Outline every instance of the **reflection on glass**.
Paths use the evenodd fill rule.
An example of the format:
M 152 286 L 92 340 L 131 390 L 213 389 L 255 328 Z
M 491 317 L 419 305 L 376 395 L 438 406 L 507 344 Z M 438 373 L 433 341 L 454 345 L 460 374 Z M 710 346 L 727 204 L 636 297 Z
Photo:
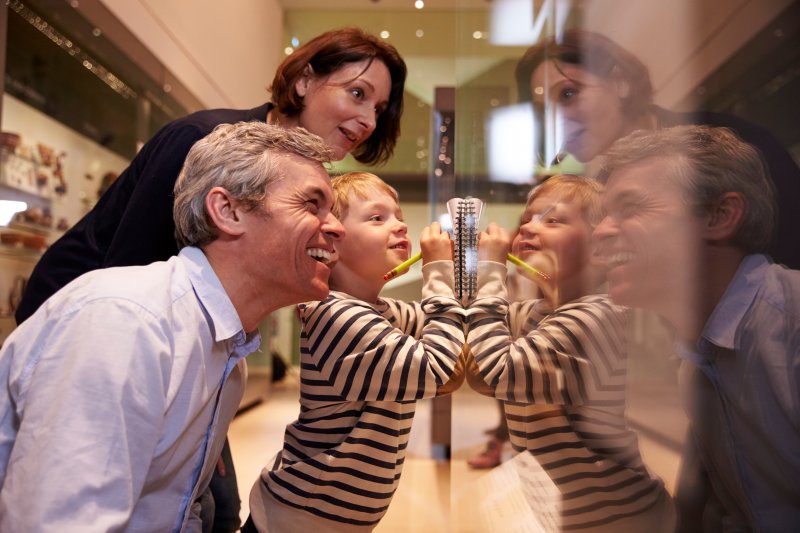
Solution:
M 286 9 L 284 46 L 295 49 L 310 37 L 334 28 L 356 24 L 396 45 L 409 66 L 401 140 L 379 175 L 400 191 L 412 236 L 434 219 L 456 234 L 445 203 L 454 197 L 479 199 L 483 206 L 478 233 L 494 222 L 508 231 L 513 254 L 549 276 L 549 280 L 529 276 L 500 253 L 495 260 L 508 266 L 503 295 L 508 302 L 508 325 L 498 316 L 502 302 L 476 304 L 485 320 L 468 333 L 472 342 L 473 388 L 465 385 L 443 403 L 419 403 L 405 461 L 403 481 L 377 531 L 508 531 L 559 530 L 583 524 L 616 532 L 625 520 L 644 520 L 670 509 L 663 496 L 679 492 L 679 469 L 697 465 L 681 454 L 689 438 L 677 377 L 673 332 L 653 310 L 620 312 L 602 295 L 609 287 L 576 274 L 594 252 L 580 213 L 570 213 L 575 199 L 543 190 L 529 198 L 532 187 L 565 173 L 595 178 L 610 147 L 633 130 L 659 131 L 680 124 L 728 125 L 763 152 L 780 206 L 776 240 L 768 250 L 775 260 L 800 269 L 800 195 L 796 163 L 800 142 L 795 110 L 799 94 L 800 4 L 781 0 L 765 2 L 582 0 L 478 0 L 455 2 L 448 10 L 428 2 L 419 8 L 374 3 L 369 9 Z M 106 40 L 108 31 L 85 42 L 51 20 L 46 33 L 17 12 L 40 12 L 43 1 L 9 3 L 5 102 L 12 96 L 55 116 L 98 144 L 132 157 L 137 137 L 147 137 L 169 118 L 186 113 L 166 92 L 170 83 L 139 82 L 133 72 L 97 50 L 77 61 L 68 49 Z M 387 286 L 395 298 L 417 301 L 421 283 L 417 265 Z M 64 105 L 69 94 L 97 94 L 88 105 Z M 4 129 L 20 115 L 15 100 L 4 108 Z M 364 169 L 350 157 L 335 166 L 335 172 Z M 674 284 L 670 295 L 683 294 L 690 280 Z M 68 163 L 87 148 L 71 149 Z M 108 169 L 91 169 L 97 179 Z M 98 65 L 114 70 L 111 78 Z
M 796 125 L 787 129 L 775 108 L 789 109 L 798 93 L 798 82 L 790 82 L 799 57 L 784 38 L 798 7 L 763 6 L 734 13 L 717 2 L 657 2 L 494 2 L 490 41 L 496 50 L 505 45 L 507 61 L 476 77 L 466 66 L 487 54 L 465 38 L 461 39 L 456 63 L 464 65 L 457 86 L 456 180 L 464 190 L 486 202 L 485 223 L 496 222 L 512 231 L 529 188 L 561 173 L 596 176 L 607 150 L 621 138 L 636 130 L 656 131 L 682 124 L 705 124 L 730 127 L 764 154 L 781 204 L 778 234 L 769 252 L 780 262 L 798 268 L 800 247 L 795 234 L 800 224 L 795 206 L 800 205 L 797 164 L 788 148 L 800 146 Z M 510 328 L 494 338 L 489 318 L 468 335 L 481 382 L 495 398 L 505 395 L 511 447 L 498 435 L 496 406 L 463 389 L 454 395 L 452 471 L 455 531 L 527 529 L 536 519 L 544 531 L 580 526 L 581 511 L 565 512 L 572 504 L 586 512 L 587 522 L 601 530 L 618 531 L 629 520 L 670 528 L 671 498 L 677 491 L 679 465 L 687 438 L 687 421 L 678 390 L 673 331 L 652 311 L 628 310 L 626 324 L 617 332 L 620 348 L 611 351 L 627 376 L 613 387 L 621 394 L 604 415 L 615 414 L 588 430 L 579 426 L 592 416 L 565 416 L 562 424 L 548 425 L 566 410 L 595 408 L 585 396 L 592 386 L 565 397 L 574 382 L 567 377 L 582 366 L 557 365 L 554 358 L 520 356 L 537 343 L 523 336 L 545 336 L 552 305 L 544 311 L 532 307 L 519 317 L 509 312 Z M 650 488 L 633 492 L 619 499 L 641 505 L 637 510 L 609 504 L 618 485 L 603 479 L 612 468 L 599 472 L 578 492 L 567 484 L 580 478 L 577 456 L 549 461 L 545 453 L 584 448 L 602 463 L 609 448 L 592 441 L 605 431 L 627 436 L 632 447 L 619 464 L 647 474 L 639 481 Z M 538 235 L 551 230 L 533 215 L 526 233 L 524 221 L 517 238 L 541 257 L 527 257 L 545 269 Z M 782 103 L 767 111 L 766 94 L 758 94 L 748 76 L 772 80 Z M 535 379 L 537 367 L 557 371 L 564 383 L 548 397 L 539 392 L 546 385 Z M 577 302 L 564 288 L 538 287 L 539 302 Z M 614 321 L 606 318 L 580 331 L 614 336 Z M 550 257 L 548 266 L 557 278 L 565 264 Z M 543 326 L 522 330 L 514 322 L 526 319 Z M 459 26 L 467 27 L 473 20 L 470 14 L 458 13 Z M 587 364 L 588 357 L 573 346 L 571 355 Z M 556 463 L 565 468 L 574 460 L 569 475 L 559 476 Z M 522 106 L 530 116 L 527 123 L 514 111 Z M 576 498 L 600 491 L 579 504 Z M 713 31 L 699 19 L 717 23 Z M 771 74 L 757 72 L 762 64 Z M 512 311 L 525 304 L 511 303 Z M 591 374 L 595 384 L 602 374 Z

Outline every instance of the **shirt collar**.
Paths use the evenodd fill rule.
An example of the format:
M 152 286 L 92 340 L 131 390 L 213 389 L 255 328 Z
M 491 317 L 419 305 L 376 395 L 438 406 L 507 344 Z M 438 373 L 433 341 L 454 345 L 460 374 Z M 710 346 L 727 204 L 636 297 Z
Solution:
M 735 336 L 739 325 L 755 298 L 764 278 L 765 272 L 771 262 L 765 255 L 749 255 L 744 258 L 738 268 L 731 282 L 706 323 L 701 338 L 700 344 L 705 341 L 722 348 L 731 350 L 735 349 Z
M 197 297 L 209 317 L 215 337 L 216 342 L 231 339 L 236 345 L 249 353 L 256 350 L 260 343 L 260 336 L 257 331 L 250 334 L 245 333 L 240 319 L 230 299 L 202 250 L 195 247 L 185 247 L 179 252 L 179 257 L 185 266 L 190 282 Z

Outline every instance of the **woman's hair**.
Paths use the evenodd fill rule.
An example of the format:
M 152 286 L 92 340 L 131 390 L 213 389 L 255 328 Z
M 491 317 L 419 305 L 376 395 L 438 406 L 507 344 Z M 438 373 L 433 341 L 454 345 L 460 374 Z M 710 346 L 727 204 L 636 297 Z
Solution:
M 531 90 L 531 77 L 536 68 L 546 61 L 553 61 L 557 69 L 562 64 L 577 66 L 598 77 L 611 82 L 622 82 L 628 85 L 627 97 L 622 98 L 622 110 L 628 117 L 635 117 L 644 113 L 652 103 L 652 87 L 647 67 L 631 53 L 603 35 L 579 29 L 567 29 L 561 35 L 549 38 L 530 47 L 518 62 L 515 73 L 520 101 L 533 101 Z
M 366 172 L 348 172 L 332 178 L 331 183 L 334 195 L 334 204 L 332 210 L 333 215 L 341 220 L 346 216 L 350 205 L 350 196 L 351 194 L 360 199 L 367 200 L 377 192 L 381 192 L 387 194 L 399 205 L 399 196 L 396 190 L 374 174 Z
M 304 108 L 303 99 L 296 91 L 296 84 L 306 72 L 306 67 L 310 65 L 315 76 L 323 77 L 332 74 L 347 64 L 368 61 L 367 68 L 376 60 L 382 61 L 390 72 L 391 88 L 387 107 L 377 116 L 376 127 L 371 136 L 351 153 L 358 162 L 369 164 L 383 163 L 392 156 L 400 131 L 400 121 L 403 110 L 404 86 L 407 74 L 406 64 L 395 48 L 377 37 L 357 28 L 342 28 L 321 34 L 298 48 L 279 65 L 271 87 L 272 101 L 280 112 L 288 116 L 298 115 Z
M 546 179 L 543 183 L 532 189 L 528 196 L 527 205 L 545 194 L 557 196 L 560 202 L 566 202 L 577 205 L 583 216 L 590 226 L 595 227 L 603 218 L 601 203 L 601 197 L 603 190 L 603 185 L 597 181 L 583 176 L 568 174 L 559 174 Z
M 773 240 L 773 231 L 777 222 L 777 204 L 773 185 L 761 153 L 753 146 L 743 141 L 729 128 L 700 125 L 684 125 L 650 131 L 638 130 L 616 141 L 605 154 L 597 179 L 605 183 L 612 174 L 628 167 L 650 161 L 664 161 L 664 171 L 650 175 L 651 179 L 672 179 L 682 187 L 687 205 L 702 215 L 715 208 L 723 195 L 728 192 L 738 192 L 745 199 L 746 209 L 732 242 L 745 253 L 761 253 L 766 251 Z
M 175 233 L 179 246 L 204 246 L 217 238 L 218 230 L 205 209 L 206 196 L 213 187 L 222 187 L 247 210 L 264 209 L 270 186 L 279 179 L 286 177 L 279 160 L 284 155 L 296 155 L 321 164 L 332 161 L 333 152 L 321 138 L 301 128 L 285 128 L 258 121 L 219 125 L 208 135 L 194 144 L 188 154 L 174 187 L 173 215 L 175 222 Z

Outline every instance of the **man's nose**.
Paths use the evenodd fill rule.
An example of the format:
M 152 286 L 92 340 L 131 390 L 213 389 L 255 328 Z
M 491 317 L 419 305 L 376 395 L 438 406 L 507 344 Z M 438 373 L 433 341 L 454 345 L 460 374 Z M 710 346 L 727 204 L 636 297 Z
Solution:
M 334 240 L 340 240 L 344 237 L 346 233 L 345 229 L 339 220 L 330 212 L 324 221 L 323 220 L 322 232 L 330 237 Z
M 613 237 L 617 231 L 617 227 L 612 217 L 606 215 L 593 230 L 592 238 L 595 240 L 600 241 Z

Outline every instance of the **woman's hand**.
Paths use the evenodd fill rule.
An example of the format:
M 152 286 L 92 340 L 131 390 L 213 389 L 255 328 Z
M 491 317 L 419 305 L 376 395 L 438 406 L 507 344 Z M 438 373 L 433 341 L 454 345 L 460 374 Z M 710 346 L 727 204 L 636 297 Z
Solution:
M 490 223 L 485 232 L 479 233 L 478 246 L 478 261 L 492 261 L 505 264 L 507 259 L 507 255 L 510 249 L 511 241 L 511 237 L 507 230 L 494 223 Z
M 442 230 L 439 222 L 434 222 L 423 229 L 420 239 L 420 246 L 423 258 L 423 264 L 439 260 L 453 260 L 453 244 L 448 233 Z

